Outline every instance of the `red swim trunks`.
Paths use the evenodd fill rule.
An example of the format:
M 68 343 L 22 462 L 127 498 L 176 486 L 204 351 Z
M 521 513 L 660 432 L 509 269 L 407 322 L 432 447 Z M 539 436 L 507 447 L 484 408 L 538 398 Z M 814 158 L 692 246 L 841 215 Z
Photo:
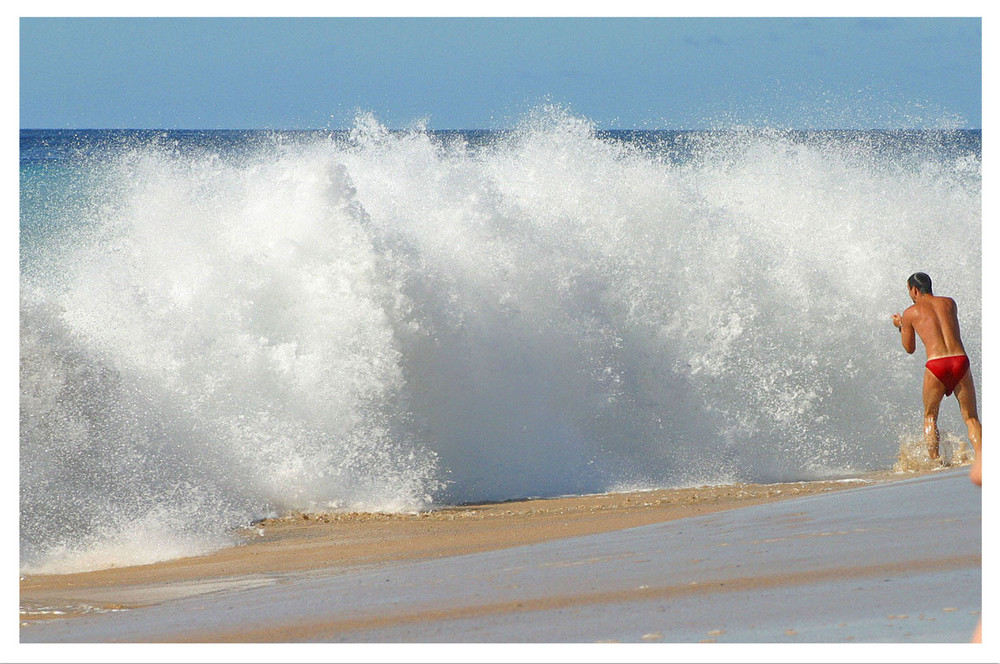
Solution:
M 954 389 L 964 376 L 968 370 L 970 365 L 967 356 L 963 355 L 945 357 L 928 360 L 925 366 L 928 370 L 944 384 L 945 390 L 945 396 L 949 396 L 953 393 Z

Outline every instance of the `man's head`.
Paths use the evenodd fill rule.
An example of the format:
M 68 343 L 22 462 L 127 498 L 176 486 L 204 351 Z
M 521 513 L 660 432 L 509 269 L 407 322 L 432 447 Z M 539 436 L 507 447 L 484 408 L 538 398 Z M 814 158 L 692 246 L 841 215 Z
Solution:
M 932 282 L 930 276 L 922 272 L 918 272 L 911 275 L 906 281 L 912 297 L 914 289 L 919 293 L 927 295 L 932 294 Z

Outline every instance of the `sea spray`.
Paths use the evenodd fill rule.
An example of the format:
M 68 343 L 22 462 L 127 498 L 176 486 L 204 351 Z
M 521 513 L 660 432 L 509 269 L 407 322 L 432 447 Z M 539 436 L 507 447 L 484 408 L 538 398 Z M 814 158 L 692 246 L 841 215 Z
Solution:
M 87 554 L 93 543 L 144 532 L 136 523 L 166 522 L 200 551 L 213 533 L 216 547 L 234 525 L 271 512 L 295 508 L 414 509 L 427 504 L 436 485 L 434 453 L 418 448 L 395 421 L 401 377 L 399 355 L 388 318 L 398 304 L 368 245 L 341 168 L 325 159 L 306 163 L 274 156 L 267 162 L 224 164 L 208 155 L 179 157 L 153 146 L 131 150 L 108 167 L 108 185 L 93 192 L 107 200 L 98 217 L 78 226 L 83 238 L 52 262 L 59 274 L 31 280 L 22 291 L 22 554 L 28 561 L 58 550 L 64 557 Z M 150 560 L 170 553 L 155 545 L 146 550 Z
M 413 510 L 437 504 L 701 483 L 816 479 L 891 466 L 902 441 L 919 429 L 920 361 L 903 353 L 888 315 L 906 306 L 905 278 L 916 269 L 932 273 L 938 291 L 956 297 L 975 376 L 980 366 L 980 165 L 977 137 L 953 132 L 790 132 L 751 129 L 719 132 L 604 133 L 562 110 L 545 109 L 509 133 L 388 131 L 367 115 L 346 133 L 159 134 L 82 139 L 70 158 L 22 165 L 21 432 L 22 566 L 38 572 L 144 561 L 225 546 L 233 528 L 270 513 L 299 509 Z M 963 435 L 961 421 L 944 405 L 941 425 Z M 177 542 L 168 552 L 150 544 L 150 537 Z

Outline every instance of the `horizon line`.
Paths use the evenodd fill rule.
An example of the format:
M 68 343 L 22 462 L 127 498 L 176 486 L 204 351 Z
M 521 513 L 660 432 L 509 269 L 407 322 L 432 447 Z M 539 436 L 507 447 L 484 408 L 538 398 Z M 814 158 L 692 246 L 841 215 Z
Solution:
M 660 132 L 665 131 L 688 132 L 764 130 L 789 131 L 937 131 L 943 132 L 962 131 L 982 131 L 982 127 L 955 127 L 951 128 L 937 127 L 833 127 L 818 128 L 784 127 L 769 125 L 755 125 L 747 124 L 727 127 L 679 128 L 595 128 L 594 132 Z M 19 127 L 19 131 L 156 131 L 160 132 L 181 131 L 244 131 L 329 132 L 352 131 L 353 127 L 336 128 L 322 127 L 309 128 L 297 127 L 212 127 L 208 128 L 188 127 Z M 433 128 L 401 127 L 397 128 L 385 127 L 388 132 L 494 132 L 517 131 L 517 127 L 505 128 Z

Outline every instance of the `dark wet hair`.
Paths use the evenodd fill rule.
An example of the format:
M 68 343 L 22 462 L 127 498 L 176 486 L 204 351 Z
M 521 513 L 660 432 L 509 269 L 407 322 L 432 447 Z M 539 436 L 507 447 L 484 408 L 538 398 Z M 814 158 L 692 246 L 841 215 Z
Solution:
M 912 288 L 916 287 L 920 293 L 927 294 L 932 294 L 932 282 L 930 276 L 922 272 L 917 272 L 910 276 L 907 281 L 908 287 Z

